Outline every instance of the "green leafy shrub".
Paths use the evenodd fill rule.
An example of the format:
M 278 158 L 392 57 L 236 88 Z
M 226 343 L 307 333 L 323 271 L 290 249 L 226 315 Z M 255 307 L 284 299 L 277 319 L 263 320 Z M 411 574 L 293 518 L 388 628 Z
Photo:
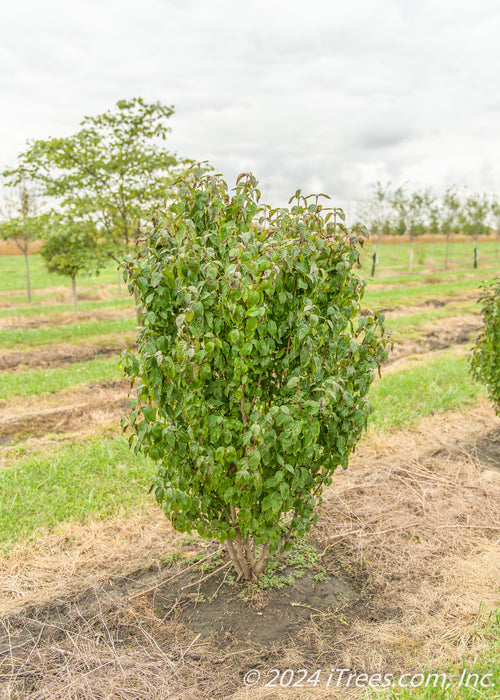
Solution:
M 282 549 L 292 535 L 303 535 L 315 519 L 315 505 L 339 464 L 344 468 L 372 409 L 366 397 L 377 367 L 386 356 L 382 315 L 357 316 L 365 284 L 352 273 L 364 233 L 345 229 L 342 211 L 323 209 L 316 195 L 311 203 L 297 192 L 297 203 L 288 210 L 258 206 L 259 195 L 253 175 L 239 176 L 233 197 L 222 179 L 193 171 L 179 184 L 178 197 L 157 220 L 143 247 L 125 263 L 125 277 L 137 298 L 140 322 L 137 356 L 128 350 L 122 360 L 126 373 L 139 384 L 131 416 L 122 423 L 132 427 L 131 443 L 157 461 L 156 497 L 177 530 L 190 531 L 225 542 L 239 578 L 259 578 L 271 554 Z
M 474 378 L 485 384 L 489 395 L 494 404 L 496 413 L 500 415 L 500 277 L 491 282 L 482 284 L 480 301 L 484 325 L 474 343 L 472 351 L 469 357 L 471 369 Z

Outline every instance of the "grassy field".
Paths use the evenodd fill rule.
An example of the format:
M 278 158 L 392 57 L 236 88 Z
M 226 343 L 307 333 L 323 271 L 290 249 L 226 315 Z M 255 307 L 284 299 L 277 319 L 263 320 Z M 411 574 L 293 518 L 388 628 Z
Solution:
M 499 534 L 494 515 L 500 486 L 500 464 L 495 463 L 499 422 L 488 403 L 483 387 L 471 380 L 466 356 L 480 323 L 477 301 L 479 282 L 500 273 L 495 241 L 480 243 L 480 268 L 472 269 L 472 243 L 454 242 L 451 266 L 444 270 L 444 243 L 416 244 L 413 274 L 407 274 L 408 250 L 404 243 L 381 244 L 375 279 L 369 279 L 372 247 L 366 247 L 359 274 L 368 280 L 363 305 L 383 309 L 396 347 L 369 394 L 375 410 L 349 469 L 334 479 L 312 537 L 323 552 L 324 569 L 346 578 L 363 600 L 333 615 L 309 611 L 308 642 L 293 632 L 271 652 L 273 665 L 306 662 L 297 649 L 307 648 L 314 658 L 361 668 L 376 667 L 377 660 L 397 671 L 406 668 L 444 668 L 447 657 L 456 672 L 461 657 L 469 670 L 486 673 L 499 658 L 499 616 L 477 618 L 481 604 L 492 610 L 500 592 L 486 575 L 496 567 L 491 557 L 478 575 L 482 552 L 491 552 Z M 133 301 L 124 286 L 118 290 L 116 269 L 109 267 L 97 277 L 78 280 L 78 316 L 72 314 L 70 281 L 45 272 L 40 256 L 31 257 L 33 303 L 28 306 L 24 294 L 24 262 L 21 256 L 0 256 L 0 408 L 0 549 L 2 556 L 0 582 L 13 589 L 0 599 L 13 614 L 29 604 L 45 606 L 62 594 L 74 596 L 87 584 L 138 569 L 154 583 L 151 562 L 184 560 L 204 552 L 202 540 L 194 536 L 170 550 L 165 539 L 167 524 L 148 492 L 155 466 L 131 451 L 119 425 L 126 411 L 127 387 L 118 363 L 121 349 L 132 344 L 136 326 Z M 381 697 L 406 698 L 497 697 L 491 688 L 481 689 L 481 694 L 431 694 L 429 689 L 394 690 Z M 213 687 L 213 695 L 237 699 L 269 697 L 262 687 L 245 696 L 241 681 Z M 477 579 L 463 602 L 450 577 L 463 569 Z M 324 697 L 324 689 L 308 686 L 306 691 L 280 688 L 277 697 L 302 698 Z M 236 646 L 235 669 L 253 668 L 252 656 Z M 332 534 L 340 546 L 331 562 L 328 555 Z M 12 697 L 29 697 L 21 679 Z M 348 640 L 330 656 L 331 639 Z M 438 586 L 443 601 L 432 603 L 432 585 Z M 154 604 L 147 611 L 153 626 L 158 624 Z M 259 601 L 264 594 L 251 589 L 250 601 Z M 47 697 L 64 697 L 63 691 L 48 691 Z M 173 652 L 166 642 L 159 642 L 169 656 Z M 402 610 L 393 618 L 387 616 L 391 608 Z M 393 540 L 373 536 L 388 531 Z M 476 488 L 488 482 L 486 496 Z M 216 667 L 204 667 L 207 673 L 219 673 Z M 121 664 L 118 654 L 110 668 Z M 313 604 L 304 600 L 303 611 Z M 455 598 L 462 607 L 454 611 Z M 428 596 L 428 605 L 417 603 Z
M 472 239 L 467 241 L 453 241 L 451 247 L 451 254 L 448 265 L 448 269 L 445 269 L 446 253 L 446 241 L 428 242 L 422 243 L 417 237 L 413 249 L 413 268 L 412 275 L 407 275 L 409 256 L 409 243 L 396 239 L 395 244 L 382 244 L 378 249 L 378 259 L 375 277 L 383 277 L 389 274 L 393 276 L 399 276 L 398 281 L 411 280 L 415 280 L 415 276 L 423 273 L 427 276 L 437 273 L 444 279 L 452 277 L 454 273 L 458 271 L 464 276 L 473 271 L 474 248 Z M 500 245 L 494 238 L 490 240 L 481 240 L 478 245 L 479 254 L 478 265 L 479 270 L 497 269 L 500 264 Z M 362 259 L 362 266 L 367 275 L 371 272 L 373 248 L 373 240 L 366 245 Z

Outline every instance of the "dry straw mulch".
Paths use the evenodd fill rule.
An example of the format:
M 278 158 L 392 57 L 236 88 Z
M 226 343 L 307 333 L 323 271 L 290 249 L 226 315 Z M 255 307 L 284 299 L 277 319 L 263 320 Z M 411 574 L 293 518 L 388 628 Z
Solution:
M 0 571 L 0 600 L 4 615 L 0 678 L 5 698 L 89 698 L 221 698 L 270 700 L 274 698 L 355 697 L 354 690 L 340 688 L 326 696 L 324 687 L 301 689 L 243 688 L 243 673 L 250 668 L 324 669 L 350 667 L 369 673 L 380 671 L 406 672 L 427 665 L 433 669 L 481 650 L 484 643 L 479 632 L 481 621 L 500 599 L 498 572 L 500 568 L 500 422 L 484 400 L 466 415 L 458 413 L 424 419 L 416 430 L 370 436 L 362 441 L 347 470 L 338 474 L 325 494 L 319 521 L 311 536 L 321 547 L 324 566 L 357 589 L 358 599 L 322 615 L 315 615 L 289 638 L 265 647 L 228 638 L 199 636 L 180 618 L 158 617 L 153 595 L 130 596 L 165 579 L 160 558 L 182 544 L 156 507 L 131 519 L 83 526 L 69 525 L 30 544 L 20 545 L 2 560 Z M 138 569 L 147 570 L 147 575 L 122 578 Z M 187 546 L 200 551 L 203 544 L 195 541 Z M 266 601 L 272 605 L 272 590 Z

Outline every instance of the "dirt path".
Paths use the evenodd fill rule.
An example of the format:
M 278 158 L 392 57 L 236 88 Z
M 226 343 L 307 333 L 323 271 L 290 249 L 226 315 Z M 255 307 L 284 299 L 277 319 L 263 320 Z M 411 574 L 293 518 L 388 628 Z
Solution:
M 120 419 L 124 416 L 130 404 L 128 396 L 130 385 L 128 380 L 106 382 L 97 382 L 77 388 L 63 390 L 44 397 L 37 396 L 17 398 L 0 405 L 0 443 L 3 447 L 0 453 L 0 464 L 8 459 L 9 450 L 8 444 L 24 439 L 26 448 L 43 447 L 47 442 L 47 436 L 56 434 L 61 435 L 83 437 L 88 434 L 92 434 L 106 426 L 113 427 L 118 433 Z
M 90 286 L 83 285 L 77 289 L 77 295 L 78 299 L 94 300 L 113 299 L 117 291 L 117 285 L 110 283 L 103 283 Z M 40 288 L 35 287 L 32 290 L 33 297 L 38 301 L 47 297 L 56 297 L 56 303 L 71 303 L 71 285 L 66 285 L 51 286 Z M 26 292 L 22 289 L 16 290 L 2 290 L 2 306 L 7 307 L 21 304 L 26 305 Z M 20 301 L 8 301 L 14 297 L 20 297 Z M 50 298 L 47 303 L 54 304 L 54 299 Z
M 418 326 L 418 337 L 405 337 L 398 340 L 394 343 L 394 347 L 384 365 L 391 366 L 392 371 L 402 366 L 402 360 L 415 355 L 424 355 L 451 347 L 462 347 L 474 339 L 482 325 L 480 318 L 472 315 L 461 317 L 454 317 Z
M 85 322 L 101 320 L 116 320 L 128 317 L 132 318 L 134 313 L 130 307 L 118 308 L 113 307 L 96 310 L 82 311 L 77 311 L 76 317 L 71 311 L 46 314 L 40 314 L 32 316 L 4 317 L 0 318 L 0 328 L 13 329 L 19 329 L 36 328 L 61 325 L 71 325 L 78 322 Z
M 193 553 L 213 554 L 218 546 L 175 534 L 155 505 L 135 516 L 87 526 L 69 524 L 30 543 L 21 544 L 2 559 L 0 571 L 0 597 L 6 633 L 0 647 L 4 654 L 0 674 L 9 679 L 11 693 L 35 698 L 34 688 L 51 698 L 81 697 L 178 698 L 299 698 L 288 690 L 263 688 L 270 668 L 310 669 L 353 668 L 366 672 L 408 672 L 420 665 L 435 668 L 481 648 L 481 638 L 476 635 L 480 605 L 486 613 L 498 597 L 500 517 L 500 422 L 485 400 L 465 414 L 457 413 L 424 419 L 415 430 L 365 438 L 352 458 L 349 469 L 335 475 L 332 486 L 326 490 L 317 527 L 310 532 L 325 574 L 321 581 L 308 574 L 283 587 L 264 590 L 229 583 L 224 559 L 216 555 L 211 569 L 184 571 Z M 261 669 L 263 682 L 248 691 L 243 688 L 243 674 L 250 668 Z M 325 697 L 325 685 L 307 687 L 307 698 Z M 161 561 L 168 554 L 177 556 L 176 564 Z M 338 697 L 353 697 L 340 687 Z
M 125 333 L 119 335 L 115 334 L 100 336 L 97 343 L 94 339 L 86 340 L 78 344 L 61 343 L 32 350 L 18 350 L 0 351 L 0 371 L 11 370 L 19 371 L 28 368 L 32 369 L 51 368 L 63 366 L 96 358 L 120 353 L 126 347 L 133 347 L 135 343 L 135 334 Z

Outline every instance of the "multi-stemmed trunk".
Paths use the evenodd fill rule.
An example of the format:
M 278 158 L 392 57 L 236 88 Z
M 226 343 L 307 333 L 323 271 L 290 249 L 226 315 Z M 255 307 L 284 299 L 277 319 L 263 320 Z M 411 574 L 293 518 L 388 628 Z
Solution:
M 226 544 L 229 555 L 237 574 L 238 581 L 242 579 L 246 581 L 258 580 L 268 564 L 269 558 L 269 544 L 267 543 L 257 546 L 252 537 L 243 538 L 238 523 L 237 509 L 231 503 L 226 513 L 236 536 L 227 539 Z
M 259 551 L 251 538 L 243 539 L 238 532 L 236 538 L 226 540 L 227 549 L 232 563 L 236 571 L 238 580 L 246 580 L 244 581 L 258 580 L 266 568 L 269 560 L 269 548 L 268 544 L 261 545 Z

